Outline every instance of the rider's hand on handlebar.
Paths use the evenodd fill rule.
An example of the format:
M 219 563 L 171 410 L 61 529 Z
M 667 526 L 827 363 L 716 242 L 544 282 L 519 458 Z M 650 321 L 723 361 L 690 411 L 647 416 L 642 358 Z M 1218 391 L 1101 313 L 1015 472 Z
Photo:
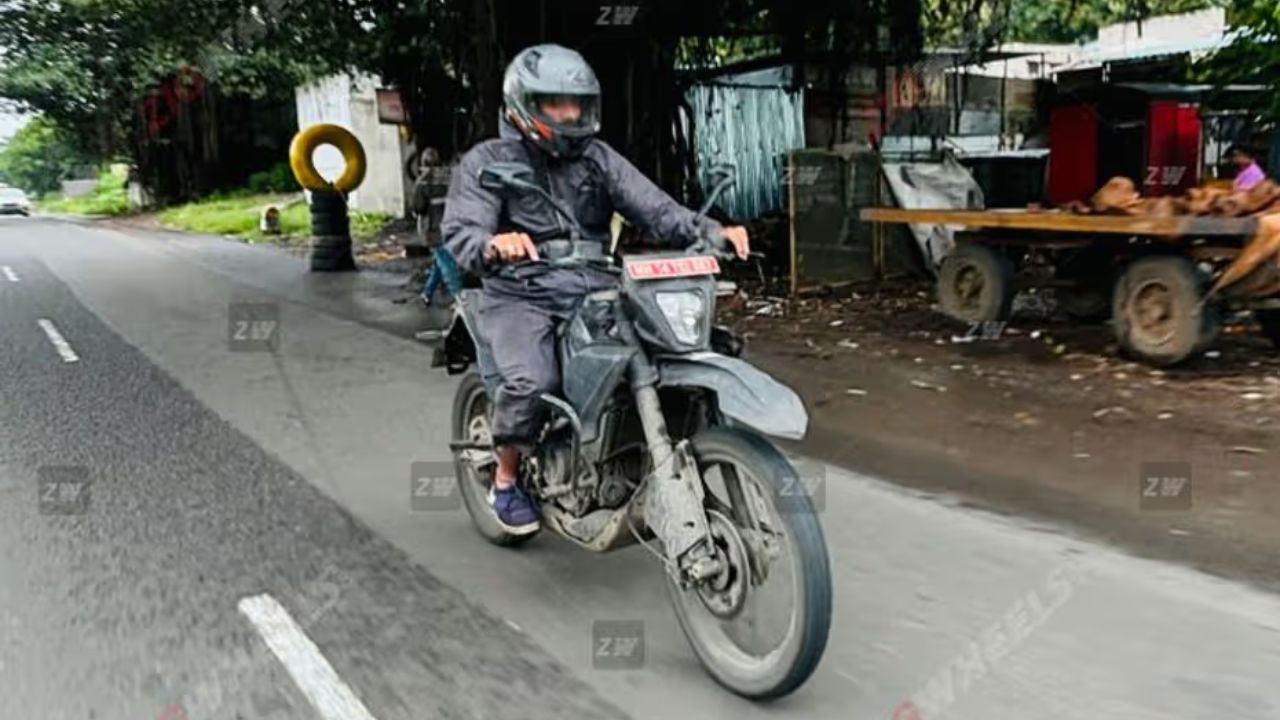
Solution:
M 749 239 L 747 231 L 744 226 L 730 226 L 721 229 L 721 236 L 732 244 L 734 250 L 739 259 L 746 260 L 750 252 Z
M 525 259 L 537 261 L 539 257 L 536 247 L 530 236 L 524 233 L 505 233 L 492 236 L 483 254 L 486 261 L 514 262 Z

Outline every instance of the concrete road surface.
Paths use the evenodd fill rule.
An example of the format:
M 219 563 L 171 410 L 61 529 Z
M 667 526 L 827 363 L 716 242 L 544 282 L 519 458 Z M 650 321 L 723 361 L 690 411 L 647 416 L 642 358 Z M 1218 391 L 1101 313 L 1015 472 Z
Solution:
M 546 535 L 518 552 L 488 546 L 449 497 L 413 508 L 411 470 L 415 463 L 446 463 L 453 379 L 431 368 L 425 347 L 408 340 L 418 309 L 390 303 L 398 279 L 379 273 L 313 277 L 296 257 L 210 238 L 113 230 L 47 219 L 0 218 L 0 698 L 0 718 L 483 718 L 802 718 L 1158 720 L 1280 718 L 1280 599 L 1260 591 L 1174 566 L 1133 558 L 1055 529 L 968 510 L 951 498 L 916 495 L 878 480 L 825 466 L 823 519 L 834 565 L 836 616 L 826 657 L 808 686 L 783 701 L 757 706 L 726 693 L 701 672 L 668 609 L 659 570 L 641 549 L 592 557 Z M 642 622 L 645 663 L 628 671 L 593 667 L 592 623 L 612 620 Z

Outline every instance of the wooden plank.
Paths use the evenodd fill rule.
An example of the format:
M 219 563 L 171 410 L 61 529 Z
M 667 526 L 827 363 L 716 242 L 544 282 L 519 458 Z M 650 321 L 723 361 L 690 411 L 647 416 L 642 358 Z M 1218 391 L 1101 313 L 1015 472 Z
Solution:
M 1034 212 L 1023 210 L 945 210 L 882 208 L 864 208 L 860 216 L 862 220 L 873 222 L 949 225 L 970 228 L 1016 229 L 1081 233 L 1156 236 L 1191 236 L 1250 235 L 1255 231 L 1258 219 L 1190 216 L 1157 217 L 1107 215 L 1080 215 L 1056 211 Z

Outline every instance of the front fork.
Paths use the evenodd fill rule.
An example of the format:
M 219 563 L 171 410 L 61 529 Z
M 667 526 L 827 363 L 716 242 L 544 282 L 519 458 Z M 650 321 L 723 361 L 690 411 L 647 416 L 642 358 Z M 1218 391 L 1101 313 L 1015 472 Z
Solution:
M 646 480 L 643 500 L 643 516 L 645 523 L 662 542 L 669 566 L 680 581 L 700 582 L 721 573 L 721 563 L 714 552 L 704 506 L 705 490 L 690 444 L 686 439 L 674 444 L 667 429 L 656 387 L 658 377 L 656 369 L 643 353 L 636 353 L 631 359 L 630 380 L 653 470 Z

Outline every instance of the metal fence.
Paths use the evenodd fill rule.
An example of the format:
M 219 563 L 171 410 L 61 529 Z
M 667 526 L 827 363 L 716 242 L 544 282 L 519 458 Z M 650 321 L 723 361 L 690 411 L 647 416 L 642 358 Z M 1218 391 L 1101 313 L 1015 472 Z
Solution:
M 696 127 L 694 138 L 701 185 L 708 188 L 707 170 L 715 164 L 732 163 L 738 168 L 737 182 L 718 203 L 719 207 L 735 220 L 743 221 L 783 209 L 785 199 L 784 180 L 786 153 L 805 146 L 803 91 L 790 92 L 782 88 L 707 84 L 693 86 L 687 94 Z

